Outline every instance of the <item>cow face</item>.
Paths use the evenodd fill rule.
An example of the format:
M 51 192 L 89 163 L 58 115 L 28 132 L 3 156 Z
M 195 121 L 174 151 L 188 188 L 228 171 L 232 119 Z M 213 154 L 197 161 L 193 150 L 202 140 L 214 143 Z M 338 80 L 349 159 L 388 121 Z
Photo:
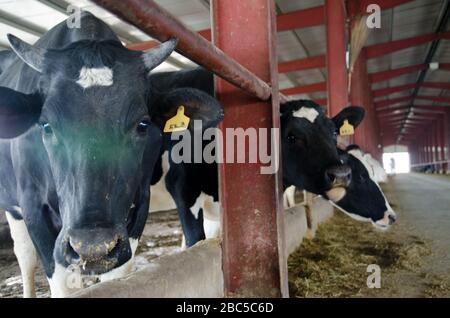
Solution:
M 341 162 L 336 148 L 337 138 L 337 128 L 341 126 L 345 118 L 355 127 L 361 122 L 365 111 L 359 107 L 348 107 L 332 119 L 328 118 L 320 107 L 312 101 L 306 100 L 295 100 L 281 106 L 281 136 L 284 174 L 283 175 L 285 185 L 294 185 L 310 192 L 323 195 L 333 201 L 337 201 L 345 195 L 345 189 L 349 185 L 351 177 L 351 171 L 349 167 Z
M 162 128 L 167 119 L 174 115 L 179 105 L 184 105 L 187 114 L 193 119 L 201 119 L 206 127 L 220 121 L 223 115 L 222 107 L 212 98 L 201 92 L 191 89 L 178 89 L 161 96 L 151 90 L 148 80 L 148 73 L 167 58 L 176 46 L 176 41 L 171 40 L 146 53 L 130 51 L 117 42 L 79 41 L 61 50 L 45 50 L 31 46 L 12 36 L 9 37 L 12 48 L 23 61 L 40 73 L 39 93 L 27 95 L 5 88 L 0 88 L 0 138 L 14 138 L 29 130 L 41 134 L 43 143 L 52 174 L 53 182 L 56 188 L 62 227 L 57 238 L 54 255 L 56 260 L 62 265 L 81 264 L 86 272 L 98 274 L 108 271 L 125 263 L 132 255 L 129 238 L 138 238 L 142 232 L 148 212 L 149 187 L 152 171 L 162 143 Z M 144 155 L 146 159 L 144 168 L 143 161 Z
M 352 179 L 347 189 L 347 193 L 342 199 L 334 203 L 338 208 L 356 220 L 371 222 L 377 228 L 385 230 L 396 221 L 396 215 L 387 200 L 378 184 L 375 180 L 375 176 L 368 168 L 364 162 L 365 158 L 359 149 L 352 147 L 347 152 L 339 150 L 342 161 L 346 163 L 352 170 Z

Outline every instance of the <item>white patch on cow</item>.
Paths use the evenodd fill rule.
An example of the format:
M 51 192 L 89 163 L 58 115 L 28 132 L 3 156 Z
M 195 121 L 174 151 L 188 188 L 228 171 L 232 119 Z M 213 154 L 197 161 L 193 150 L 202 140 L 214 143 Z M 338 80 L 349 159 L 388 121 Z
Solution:
M 293 111 L 293 116 L 299 118 L 304 118 L 313 123 L 319 114 L 319 113 L 316 109 L 307 107 L 301 107 L 300 109 L 294 112 Z
M 36 250 L 30 237 L 24 221 L 14 219 L 11 213 L 6 210 L 6 216 L 10 229 L 11 234 L 14 244 L 14 252 L 20 267 L 23 285 L 23 298 L 32 298 L 36 297 L 35 288 L 35 270 L 38 262 Z M 20 213 L 21 213 L 20 207 L 15 209 Z
M 204 230 L 206 238 L 217 238 L 220 234 L 220 202 L 215 202 L 213 197 L 202 192 L 196 200 L 194 205 L 189 209 L 197 220 L 201 208 L 203 210 Z
M 180 245 L 181 250 L 185 250 L 186 248 L 186 239 L 184 234 L 183 233 L 182 238 L 181 247 Z
M 92 68 L 82 67 L 77 83 L 78 84 L 85 89 L 94 86 L 109 86 L 113 85 L 113 72 L 110 68 L 106 67 L 98 68 Z
M 356 221 L 367 222 L 371 222 L 373 221 L 369 218 L 366 218 L 356 214 L 351 213 L 345 210 L 333 202 L 334 201 L 329 200 L 330 203 L 335 207 L 353 219 L 358 220 Z
M 198 219 L 199 212 L 202 207 L 203 209 L 203 202 L 205 199 L 205 195 L 202 191 L 199 196 L 197 198 L 193 206 L 190 207 L 190 210 L 196 219 Z
M 373 158 L 370 154 L 366 154 L 365 157 L 367 157 L 367 160 L 372 167 L 374 172 L 375 180 L 379 183 L 385 183 L 388 181 L 388 177 L 386 172 L 380 163 L 380 162 Z
M 168 157 L 168 151 L 165 151 L 161 157 L 162 169 L 163 173 L 159 181 L 155 185 L 151 186 L 150 190 L 151 194 L 150 201 L 150 212 L 163 211 L 171 210 L 176 209 L 176 204 L 166 187 L 165 178 L 170 167 Z
M 100 275 L 100 281 L 103 282 L 110 281 L 116 279 L 122 278 L 129 274 L 133 271 L 134 265 L 134 258 L 135 254 L 138 244 L 138 239 L 136 239 L 130 238 L 129 240 L 132 253 L 132 257 L 124 264 L 119 267 L 112 270 L 104 274 Z
M 346 194 L 346 188 L 342 187 L 335 187 L 326 192 L 327 197 L 333 202 L 337 202 L 341 200 Z
M 289 208 L 295 206 L 295 193 L 296 187 L 292 185 L 286 188 L 283 194 L 283 200 L 284 208 Z
M 220 208 L 220 202 L 215 202 L 213 197 L 205 194 L 205 198 L 203 204 L 204 228 L 205 235 L 206 239 L 213 238 L 219 238 L 221 231 Z
M 50 286 L 51 298 L 63 298 L 68 296 L 82 289 L 83 287 L 83 280 L 80 271 L 74 270 L 70 270 L 67 268 L 56 262 L 55 263 L 55 269 L 53 274 L 51 278 L 47 278 Z

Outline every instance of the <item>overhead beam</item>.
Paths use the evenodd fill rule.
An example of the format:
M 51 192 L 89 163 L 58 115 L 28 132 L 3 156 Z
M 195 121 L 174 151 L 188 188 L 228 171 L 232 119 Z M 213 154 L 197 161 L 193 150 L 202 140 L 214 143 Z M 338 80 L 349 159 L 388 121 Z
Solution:
M 316 7 L 300 10 L 282 14 L 277 16 L 277 31 L 280 32 L 284 31 L 316 26 L 323 25 L 325 20 L 324 13 L 324 6 L 316 6 Z
M 403 96 L 405 97 L 400 97 L 377 102 L 374 103 L 375 107 L 376 108 L 396 104 L 401 102 L 408 101 L 411 99 L 411 96 Z
M 402 105 L 399 107 L 389 107 L 378 109 L 377 110 L 377 115 L 380 117 L 387 116 L 385 115 L 396 113 L 409 111 L 407 110 L 411 108 L 413 112 L 425 112 L 423 111 L 433 112 L 437 111 L 442 112 L 446 112 L 449 108 L 450 106 L 446 106 L 426 105 Z
M 309 69 L 318 68 L 324 68 L 326 65 L 326 59 L 325 55 L 320 55 L 322 56 L 315 56 L 302 59 L 295 60 L 284 62 L 279 63 L 278 65 L 278 69 L 279 73 L 284 73 Z
M 301 10 L 297 10 L 292 12 L 281 14 L 277 16 L 277 31 L 279 32 L 310 27 L 324 24 L 324 6 L 317 6 L 312 8 Z M 137 45 L 141 48 L 150 48 L 155 45 L 155 41 L 147 41 L 140 43 L 132 44 L 128 47 L 135 50 Z M 205 38 L 211 40 L 211 29 L 205 29 L 197 32 Z
M 416 97 L 416 99 L 421 100 L 425 100 L 442 103 L 450 103 L 450 97 L 446 96 L 432 96 L 420 95 Z
M 419 71 L 423 69 L 428 68 L 428 64 L 419 64 L 411 66 L 405 67 L 383 71 L 373 73 L 369 74 L 369 79 L 371 83 L 375 83 L 388 80 L 392 78 L 393 78 L 406 74 Z
M 372 91 L 374 97 L 380 97 L 389 95 L 395 93 L 416 88 L 419 84 L 417 83 L 409 83 L 411 84 L 407 84 L 393 87 L 384 88 L 375 90 Z M 450 83 L 438 82 L 425 82 L 419 85 L 422 87 L 427 88 L 443 89 L 450 90 Z
M 361 3 L 361 12 L 365 12 L 367 7 L 371 4 L 375 3 L 382 9 L 380 10 L 385 10 L 393 8 L 393 7 L 401 5 L 413 1 L 411 0 L 378 0 L 375 2 L 372 0 L 362 0 Z
M 413 84 L 408 84 L 392 87 L 385 88 L 374 90 L 372 92 L 374 98 L 379 97 L 386 96 L 395 93 L 400 92 L 411 89 L 415 88 L 416 84 L 417 83 L 411 83 Z
M 0 23 L 2 23 L 11 27 L 22 31 L 33 35 L 39 37 L 43 35 L 47 30 L 46 29 L 39 26 L 31 23 L 27 21 L 16 16 L 10 14 L 4 11 L 0 10 Z
M 375 58 L 401 50 L 411 47 L 417 46 L 423 44 L 433 41 L 443 39 L 450 39 L 450 32 L 444 32 L 439 34 L 433 33 L 394 41 L 372 45 L 367 47 L 366 50 L 367 58 Z
M 450 18 L 450 1 L 443 1 L 442 4 L 441 14 L 440 14 L 438 23 L 436 29 L 434 33 L 434 37 L 433 41 L 429 47 L 425 59 L 424 64 L 428 64 L 432 62 L 437 51 L 440 43 L 440 39 L 450 39 L 450 32 L 446 32 L 447 28 Z M 417 80 L 417 85 L 412 94 L 412 99 L 411 103 L 413 104 L 416 98 L 417 100 L 421 84 L 424 82 L 428 71 L 428 68 L 421 71 Z M 400 136 L 403 132 L 404 128 L 402 128 L 399 135 L 398 139 L 400 139 Z
M 280 92 L 286 95 L 306 94 L 309 93 L 317 92 L 326 91 L 327 87 L 327 86 L 326 82 L 319 82 L 321 83 L 317 83 L 306 85 L 294 87 L 281 90 Z

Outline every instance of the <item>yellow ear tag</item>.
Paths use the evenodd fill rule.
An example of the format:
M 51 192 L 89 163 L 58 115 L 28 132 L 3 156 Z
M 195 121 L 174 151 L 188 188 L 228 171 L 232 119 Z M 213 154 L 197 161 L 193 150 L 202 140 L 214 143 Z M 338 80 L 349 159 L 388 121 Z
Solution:
M 173 132 L 182 131 L 187 129 L 190 121 L 190 118 L 184 115 L 184 106 L 180 105 L 178 108 L 177 113 L 176 115 L 168 120 L 167 121 L 164 128 L 164 132 L 168 133 L 169 132 Z
M 344 122 L 342 126 L 341 126 L 339 131 L 341 136 L 353 135 L 354 133 L 354 127 L 350 124 L 349 124 L 348 120 L 344 120 Z

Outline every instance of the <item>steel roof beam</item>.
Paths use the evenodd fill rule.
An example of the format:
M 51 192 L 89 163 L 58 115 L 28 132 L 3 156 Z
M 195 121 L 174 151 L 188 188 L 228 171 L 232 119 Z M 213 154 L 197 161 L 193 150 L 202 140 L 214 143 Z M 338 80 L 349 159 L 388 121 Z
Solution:
M 47 31 L 46 29 L 26 21 L 22 19 L 8 13 L 0 10 L 0 23 L 2 23 L 11 27 L 22 31 L 33 35 L 39 37 Z
M 380 97 L 389 95 L 394 93 L 401 92 L 407 90 L 413 89 L 417 87 L 418 83 L 409 83 L 411 84 L 407 84 L 393 87 L 384 88 L 375 90 L 372 91 L 374 97 Z M 425 82 L 420 85 L 425 88 L 432 88 L 439 89 L 450 90 L 450 83 L 438 82 Z
M 282 93 L 286 95 L 306 94 L 316 92 L 320 92 L 325 91 L 327 90 L 327 86 L 326 82 L 320 82 L 318 83 L 310 84 L 306 85 L 289 88 L 281 90 L 279 91 Z
M 427 54 L 425 58 L 424 64 L 428 64 L 433 62 L 434 56 L 437 51 L 441 39 L 450 39 L 450 32 L 446 32 L 447 28 L 450 18 L 450 1 L 446 0 L 448 1 L 443 2 L 443 7 L 442 14 L 440 17 L 438 25 L 434 34 L 434 38 L 432 43 L 428 50 Z M 428 67 L 420 72 L 419 76 L 417 80 L 417 85 L 412 94 L 412 105 L 416 99 L 421 99 L 418 95 L 421 85 L 424 81 L 428 71 Z M 398 140 L 403 132 L 404 126 L 400 131 L 398 138 Z M 435 102 L 444 97 L 436 97 Z M 450 98 L 447 99 L 450 100 Z

